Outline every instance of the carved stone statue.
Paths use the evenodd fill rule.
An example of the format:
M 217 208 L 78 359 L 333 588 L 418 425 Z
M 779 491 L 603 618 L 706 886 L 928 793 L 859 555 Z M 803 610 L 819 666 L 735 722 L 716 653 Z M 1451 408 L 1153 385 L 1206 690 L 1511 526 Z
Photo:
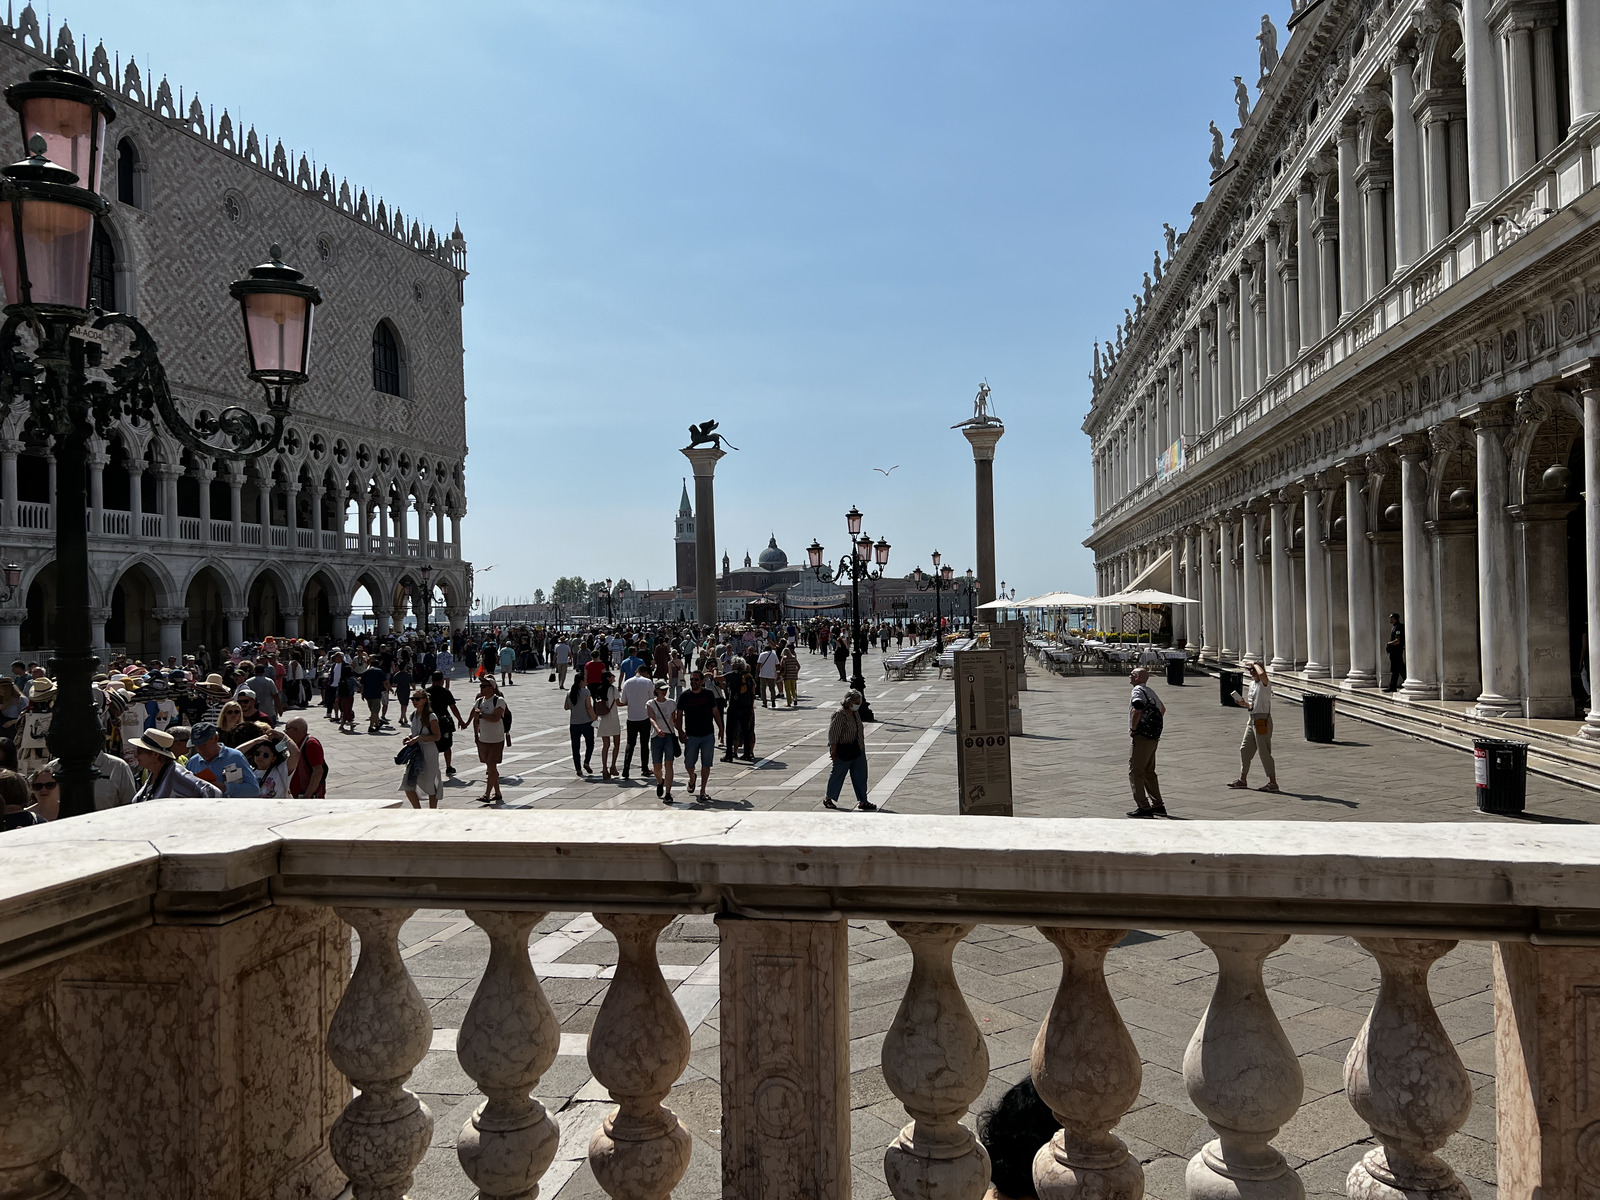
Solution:
M 1159 283 L 1162 277 L 1162 260 L 1161 255 L 1158 250 L 1154 255 L 1153 270 L 1155 283 Z
M 1122 328 L 1119 332 L 1126 333 L 1130 340 L 1133 329 L 1133 317 L 1130 309 L 1125 308 L 1125 319 Z
M 1223 135 L 1213 120 L 1209 125 L 1210 132 L 1212 136 L 1212 148 L 1210 156 L 1210 163 L 1213 175 L 1220 174 L 1225 164 L 1224 142 Z
M 955 429 L 971 426 L 982 426 L 999 424 L 998 418 L 989 411 L 989 401 L 991 390 L 985 379 L 981 384 L 974 401 L 974 413 L 972 417 L 951 427 Z M 1095 381 L 1098 388 L 1100 370 L 1098 348 L 1096 346 Z
M 1153 293 L 1153 282 L 1150 272 L 1145 272 L 1143 280 L 1143 304 L 1149 306 Z M 1159 273 L 1159 263 L 1156 268 Z
M 705 444 L 715 445 L 720 451 L 726 441 L 721 434 L 716 432 L 719 423 L 715 420 L 707 420 L 701 424 L 688 426 L 691 437 L 690 448 Z M 730 443 L 725 444 L 731 449 L 739 449 Z
M 1278 34 L 1269 14 L 1263 14 L 1261 21 L 1261 31 L 1257 39 L 1260 46 L 1260 77 L 1257 87 L 1262 88 L 1279 59 L 1278 46 Z
M 1173 226 L 1167 223 L 1163 223 L 1167 259 L 1169 263 L 1175 257 L 1177 234 Z
M 1234 81 L 1236 85 L 1236 101 L 1238 108 L 1240 126 L 1241 130 L 1248 122 L 1251 106 L 1248 89 L 1241 76 L 1234 76 Z

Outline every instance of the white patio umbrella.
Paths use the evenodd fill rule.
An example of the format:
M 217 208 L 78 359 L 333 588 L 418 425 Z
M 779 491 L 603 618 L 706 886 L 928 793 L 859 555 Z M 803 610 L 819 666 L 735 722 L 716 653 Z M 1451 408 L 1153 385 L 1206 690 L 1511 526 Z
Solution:
M 1199 604 L 1198 600 L 1170 593 L 1152 589 L 1137 589 L 1097 598 L 1094 604 L 1107 606 L 1116 605 L 1119 609 L 1119 626 L 1121 622 L 1120 610 L 1126 606 L 1171 604 L 1182 605 L 1190 605 Z M 1153 630 L 1150 637 L 1153 643 Z

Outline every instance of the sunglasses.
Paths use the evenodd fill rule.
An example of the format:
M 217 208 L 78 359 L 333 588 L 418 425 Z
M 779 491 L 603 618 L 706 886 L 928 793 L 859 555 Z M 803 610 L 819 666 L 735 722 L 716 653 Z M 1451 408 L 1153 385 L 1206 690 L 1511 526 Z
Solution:
M 55 781 L 43 781 L 30 784 L 31 790 L 35 792 L 43 792 L 56 789 L 59 783 Z

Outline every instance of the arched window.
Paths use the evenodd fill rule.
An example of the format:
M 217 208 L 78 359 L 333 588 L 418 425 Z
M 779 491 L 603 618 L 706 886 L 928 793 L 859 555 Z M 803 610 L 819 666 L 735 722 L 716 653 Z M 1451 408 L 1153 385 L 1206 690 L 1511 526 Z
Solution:
M 117 311 L 115 274 L 116 262 L 113 243 L 101 224 L 96 221 L 91 252 L 89 282 L 89 301 L 106 311 Z
M 391 323 L 385 319 L 374 327 L 372 342 L 373 386 L 378 391 L 397 396 L 405 396 L 402 358 L 399 340 Z
M 144 191 L 145 171 L 138 150 L 131 139 L 123 138 L 117 144 L 117 197 L 120 202 L 142 209 L 146 207 Z

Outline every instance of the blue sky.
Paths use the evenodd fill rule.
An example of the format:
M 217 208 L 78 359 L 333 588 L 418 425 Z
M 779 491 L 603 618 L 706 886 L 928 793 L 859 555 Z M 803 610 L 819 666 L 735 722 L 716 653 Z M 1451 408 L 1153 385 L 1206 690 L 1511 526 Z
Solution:
M 470 451 L 465 541 L 484 597 L 519 598 L 567 573 L 668 584 L 687 424 L 715 416 L 738 450 L 718 467 L 718 540 L 738 561 L 775 535 L 794 560 L 814 536 L 842 551 L 844 511 L 855 503 L 894 548 L 889 569 L 904 574 L 938 547 L 960 572 L 973 563 L 972 466 L 967 443 L 953 430 L 985 377 L 1007 429 L 996 464 L 998 571 L 1020 594 L 1093 587 L 1092 560 L 1081 544 L 1093 515 L 1084 435 L 1091 341 L 1110 336 L 1169 222 L 1182 229 L 1207 184 L 1208 120 L 1234 127 L 1233 74 L 1255 81 L 1261 3 L 1232 0 L 742 0 L 542 0 L 471 4 L 71 0 L 52 15 L 185 87 L 444 231 L 458 212 L 470 245 L 465 330 Z M 1288 0 L 1267 4 L 1282 31 Z

